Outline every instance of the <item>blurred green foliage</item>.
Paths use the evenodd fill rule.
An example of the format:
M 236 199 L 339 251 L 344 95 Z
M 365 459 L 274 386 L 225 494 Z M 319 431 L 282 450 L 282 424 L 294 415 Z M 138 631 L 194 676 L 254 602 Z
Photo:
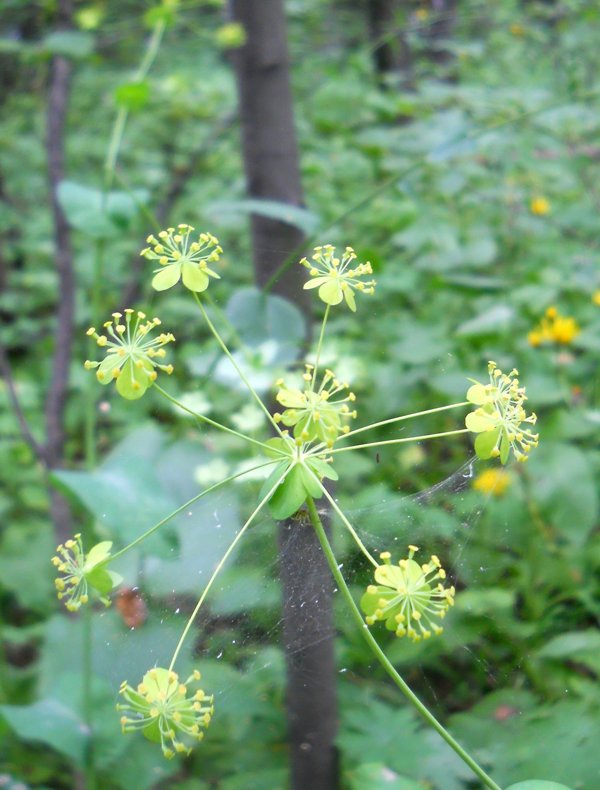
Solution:
M 353 382 L 361 424 L 463 398 L 468 377 L 480 377 L 489 359 L 519 368 L 540 425 L 541 441 L 529 464 L 510 469 L 502 482 L 462 466 L 473 454 L 467 439 L 340 460 L 337 496 L 377 548 L 415 543 L 440 555 L 457 580 L 457 603 L 442 637 L 416 646 L 378 632 L 378 639 L 410 683 L 502 785 L 536 776 L 586 790 L 600 786 L 594 733 L 599 719 L 600 538 L 598 493 L 600 413 L 600 306 L 599 193 L 600 157 L 600 9 L 584 0 L 545 2 L 460 2 L 451 39 L 437 43 L 450 57 L 434 63 L 428 29 L 436 14 L 426 5 L 407 5 L 402 18 L 412 59 L 414 90 L 402 89 L 392 74 L 382 86 L 374 73 L 360 4 L 318 0 L 287 2 L 296 109 L 307 207 L 283 215 L 321 243 L 350 244 L 376 269 L 377 293 L 353 315 L 336 313 L 322 361 L 339 357 L 338 375 Z M 100 462 L 94 470 L 82 470 L 86 344 L 92 297 L 108 312 L 118 305 L 151 224 L 148 215 L 188 171 L 171 218 L 216 233 L 225 249 L 223 278 L 210 290 L 238 334 L 253 330 L 244 358 L 255 386 L 266 393 L 274 371 L 297 360 L 304 323 L 295 307 L 275 300 L 263 314 L 253 291 L 247 213 L 256 210 L 280 218 L 282 206 L 253 204 L 245 198 L 231 69 L 214 39 L 224 20 L 218 3 L 182 3 L 147 80 L 131 82 L 147 34 L 146 5 L 132 0 L 78 5 L 79 31 L 52 32 L 52 3 L 9 4 L 0 42 L 4 76 L 0 136 L 3 342 L 14 360 L 19 398 L 34 431 L 40 435 L 57 294 L 43 140 L 47 59 L 57 53 L 75 62 L 66 146 L 69 176 L 59 196 L 74 233 L 78 337 L 72 363 L 66 468 L 53 477 L 68 494 L 85 535 L 122 545 L 243 460 L 236 443 L 197 426 L 149 394 L 135 406 L 108 392 L 98 407 Z M 205 687 L 216 694 L 217 711 L 205 742 L 184 765 L 168 764 L 141 739 L 121 737 L 114 708 L 116 684 L 168 656 L 201 583 L 240 523 L 240 504 L 249 501 L 247 483 L 197 504 L 118 570 L 145 595 L 148 618 L 131 631 L 119 607 L 93 618 L 95 761 L 103 787 L 243 790 L 284 788 L 286 772 L 283 659 L 277 643 L 280 606 L 274 532 L 266 518 L 250 533 L 215 593 L 196 638 Z M 52 586 L 53 537 L 42 470 L 19 437 L 4 384 L 0 390 L 1 529 L 0 534 L 0 759 L 3 787 L 71 787 L 83 764 L 86 740 L 80 705 L 82 623 L 59 613 Z M 470 781 L 461 763 L 398 701 L 345 617 L 339 617 L 340 748 L 344 788 L 461 789 Z M 185 295 L 174 289 L 161 298 L 160 318 L 177 336 L 175 390 L 214 416 L 234 414 L 247 431 L 263 432 L 263 416 L 246 403 Z M 103 163 L 112 124 L 120 108 L 130 111 L 116 184 L 103 202 Z M 552 305 L 581 329 L 569 342 L 532 346 L 527 337 Z M 347 541 L 337 535 L 337 548 L 357 595 L 365 580 Z M 413 426 L 423 433 L 460 427 L 461 417 L 446 413 Z M 151 308 L 148 266 L 144 265 L 138 308 Z M 101 244 L 106 264 L 102 283 L 94 283 L 94 258 Z M 408 497 L 450 478 L 428 497 Z

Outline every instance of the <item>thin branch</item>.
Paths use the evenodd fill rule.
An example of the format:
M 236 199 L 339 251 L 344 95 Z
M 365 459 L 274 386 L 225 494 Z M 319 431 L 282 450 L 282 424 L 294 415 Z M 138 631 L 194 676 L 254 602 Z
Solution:
M 74 297 L 75 287 L 70 229 L 57 197 L 58 186 L 64 178 L 64 131 L 69 98 L 72 66 L 67 58 L 57 55 L 51 60 L 47 116 L 46 145 L 51 211 L 53 216 L 59 300 L 57 307 L 57 321 L 54 336 L 54 350 L 50 384 L 46 400 L 46 459 L 49 466 L 54 466 L 61 460 L 65 438 L 64 423 L 64 410 L 67 394 L 74 323 Z M 70 26 L 71 8 L 69 0 L 59 0 L 59 21 L 63 28 Z
M 19 426 L 22 437 L 40 461 L 45 462 L 45 447 L 36 440 L 31 430 L 20 403 L 18 396 L 10 362 L 4 346 L 0 343 L 0 372 L 6 384 L 8 395 Z
M 187 164 L 183 167 L 175 169 L 162 201 L 158 205 L 156 211 L 156 218 L 161 227 L 166 224 L 173 208 L 184 192 L 188 182 L 198 171 L 203 159 L 211 152 L 226 130 L 232 126 L 236 120 L 236 114 L 230 113 L 219 120 L 208 136 L 192 154 Z M 122 308 L 129 307 L 139 299 L 141 291 L 141 275 L 146 261 L 136 252 L 132 259 L 129 269 L 131 274 L 130 279 L 124 289 L 119 302 Z

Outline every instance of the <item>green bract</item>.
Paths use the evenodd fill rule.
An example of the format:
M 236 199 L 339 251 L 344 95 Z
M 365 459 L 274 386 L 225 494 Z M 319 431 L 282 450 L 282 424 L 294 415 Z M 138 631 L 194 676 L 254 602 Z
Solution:
M 218 261 L 222 252 L 216 237 L 209 233 L 200 233 L 196 241 L 189 240 L 194 228 L 186 224 L 179 224 L 176 229 L 171 227 L 158 233 L 158 238 L 151 234 L 147 239 L 149 246 L 141 251 L 141 255 L 150 260 L 157 260 L 160 266 L 155 272 L 152 285 L 155 290 L 162 291 L 172 287 L 181 279 L 185 287 L 194 292 L 204 292 L 208 287 L 211 277 L 219 279 L 219 275 L 208 266 L 209 263 Z
M 96 377 L 101 384 L 106 385 L 116 378 L 116 389 L 125 399 L 139 399 L 152 384 L 157 377 L 156 368 L 171 374 L 173 370 L 173 365 L 164 365 L 157 361 L 164 358 L 166 353 L 162 347 L 175 339 L 171 333 L 162 333 L 154 339 L 149 338 L 151 331 L 162 322 L 157 318 L 145 321 L 146 315 L 138 311 L 134 318 L 134 311 L 128 307 L 125 311 L 125 324 L 121 323 L 122 313 L 113 313 L 113 320 L 105 323 L 106 335 L 99 335 L 92 326 L 86 333 L 95 339 L 99 347 L 106 349 L 106 356 L 102 362 L 87 360 L 85 364 L 86 369 L 96 369 Z
M 370 295 L 374 293 L 375 280 L 368 280 L 364 281 L 359 278 L 366 274 L 372 274 L 372 268 L 370 263 L 359 263 L 351 269 L 351 265 L 356 259 L 356 255 L 352 247 L 346 247 L 341 259 L 335 256 L 335 248 L 331 245 L 315 247 L 310 263 L 305 257 L 299 262 L 309 269 L 309 274 L 313 279 L 304 284 L 304 289 L 319 288 L 319 296 L 324 303 L 331 306 L 336 305 L 345 300 L 348 306 L 352 311 L 356 311 L 354 289 Z
M 66 608 L 71 611 L 77 611 L 82 604 L 86 604 L 89 599 L 90 588 L 95 592 L 99 600 L 107 606 L 111 604 L 106 595 L 122 581 L 121 577 L 105 567 L 110 558 L 110 550 L 113 542 L 105 541 L 97 544 L 85 555 L 80 534 L 76 534 L 73 539 L 68 540 L 57 547 L 57 555 L 52 558 L 52 562 L 61 575 L 55 579 L 55 584 L 59 600 L 66 599 L 65 604 Z
M 340 394 L 348 390 L 348 385 L 340 382 L 332 371 L 326 370 L 318 390 L 314 390 L 314 366 L 306 364 L 303 378 L 308 384 L 303 390 L 285 387 L 282 378 L 277 383 L 279 389 L 275 399 L 287 409 L 281 414 L 274 414 L 275 420 L 289 427 L 294 426 L 294 436 L 303 441 L 319 441 L 331 446 L 339 435 L 350 431 L 346 421 L 357 417 L 357 412 L 350 410 L 348 403 L 356 401 L 354 393 L 350 392 L 339 398 Z
M 522 405 L 526 399 L 525 388 L 519 386 L 518 371 L 513 369 L 508 375 L 501 372 L 493 361 L 489 361 L 488 368 L 490 380 L 488 384 L 474 383 L 467 393 L 467 400 L 479 407 L 466 416 L 465 424 L 468 430 L 478 434 L 475 444 L 476 453 L 481 458 L 499 457 L 503 465 L 507 462 L 511 449 L 517 461 L 526 461 L 530 450 L 538 445 L 539 434 L 529 431 L 523 424 L 535 424 L 537 420 L 535 413 L 528 415 Z
M 284 437 L 269 440 L 268 445 L 274 449 L 273 458 L 284 458 L 275 467 L 263 485 L 260 496 L 264 497 L 281 476 L 287 471 L 286 475 L 269 500 L 268 507 L 275 519 L 284 519 L 296 513 L 306 501 L 307 496 L 319 499 L 324 495 L 319 481 L 325 478 L 337 480 L 338 476 L 330 461 L 322 456 L 310 455 L 311 445 L 291 438 L 285 434 Z
M 455 590 L 453 586 L 445 588 L 441 582 L 447 577 L 437 556 L 432 555 L 429 563 L 420 565 L 412 558 L 419 548 L 410 545 L 408 558 L 400 560 L 397 566 L 391 564 L 391 556 L 389 552 L 383 552 L 380 556 L 384 563 L 376 568 L 374 574 L 377 585 L 370 585 L 361 600 L 361 607 L 366 616 L 367 625 L 371 625 L 378 621 L 384 621 L 387 629 L 395 632 L 398 637 L 408 636 L 414 642 L 442 633 L 442 629 L 433 618 L 443 619 L 450 606 L 454 604 Z
M 147 672 L 136 690 L 124 681 L 119 689 L 126 702 L 117 706 L 117 710 L 122 711 L 121 724 L 123 732 L 141 730 L 147 739 L 160 744 L 164 755 L 169 759 L 177 753 L 190 754 L 193 742 L 202 740 L 204 736 L 202 729 L 208 727 L 214 710 L 212 697 L 199 688 L 188 697 L 188 686 L 199 681 L 202 675 L 195 670 L 185 682 L 180 682 L 177 674 L 172 670 L 156 667 Z

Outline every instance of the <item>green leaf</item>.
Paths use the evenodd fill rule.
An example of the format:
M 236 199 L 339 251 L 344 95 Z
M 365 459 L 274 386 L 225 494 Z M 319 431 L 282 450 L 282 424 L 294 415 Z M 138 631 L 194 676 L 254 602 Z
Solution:
M 402 776 L 396 773 L 384 764 L 376 762 L 362 764 L 352 770 L 348 771 L 345 777 L 348 790 L 364 790 L 367 788 L 370 790 L 424 790 L 424 785 L 420 782 Z
M 22 706 L 0 705 L 0 714 L 13 731 L 24 741 L 37 741 L 45 744 L 65 755 L 80 765 L 83 764 L 87 741 L 85 724 L 81 719 L 70 707 L 55 699 L 45 698 L 30 705 Z
M 526 780 L 509 786 L 505 790 L 572 790 L 574 789 L 562 784 L 552 781 L 542 780 Z
M 56 540 L 50 523 L 23 523 L 6 524 L 0 543 L 0 587 L 12 592 L 23 607 L 38 611 L 47 609 L 54 596 L 52 579 L 55 574 L 49 561 L 56 548 Z
M 112 235 L 128 228 L 132 220 L 139 211 L 139 207 L 147 202 L 148 194 L 146 190 L 137 190 L 130 194 L 125 192 L 113 191 L 104 196 L 100 190 L 74 182 L 65 180 L 60 183 L 57 191 L 58 199 L 70 225 L 95 239 L 108 238 Z
M 92 53 L 94 49 L 94 38 L 90 33 L 82 31 L 61 31 L 59 32 L 53 32 L 45 36 L 42 43 L 43 49 L 51 55 L 56 55 L 76 59 L 81 59 L 86 57 Z
M 548 443 L 541 444 L 528 463 L 528 470 L 532 479 L 532 494 L 543 510 L 545 516 L 560 534 L 575 545 L 581 546 L 597 522 L 599 511 L 599 502 L 597 485 L 594 474 L 591 457 L 582 450 L 570 444 Z
M 558 635 L 546 643 L 537 653 L 538 658 L 573 662 L 587 667 L 600 677 L 600 631 L 593 629 L 587 629 L 582 631 L 575 631 Z
M 312 212 L 304 208 L 277 201 L 257 199 L 247 199 L 235 201 L 222 201 L 214 203 L 205 209 L 206 213 L 218 220 L 225 214 L 252 214 L 279 221 L 298 228 L 307 235 L 312 235 L 320 225 L 320 219 Z
M 226 309 L 227 317 L 245 343 L 256 348 L 269 340 L 274 341 L 282 348 L 283 356 L 281 361 L 290 362 L 297 358 L 300 346 L 304 341 L 307 331 L 306 320 L 296 305 L 278 295 L 266 294 L 254 288 L 244 288 L 236 291 L 228 302 Z
M 456 328 L 455 333 L 457 336 L 468 337 L 497 333 L 505 331 L 515 319 L 515 312 L 512 306 L 500 304 L 496 304 L 487 309 L 476 316 L 462 323 Z
M 130 112 L 137 112 L 143 109 L 147 104 L 150 97 L 150 84 L 146 81 L 141 81 L 137 82 L 127 82 L 117 87 L 115 91 L 115 99 L 118 106 L 122 107 Z

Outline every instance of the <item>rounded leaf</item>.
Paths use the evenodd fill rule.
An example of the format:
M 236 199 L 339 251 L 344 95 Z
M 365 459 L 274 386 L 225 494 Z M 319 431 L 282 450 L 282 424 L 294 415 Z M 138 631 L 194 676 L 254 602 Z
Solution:
M 180 266 L 176 264 L 170 264 L 157 272 L 152 281 L 152 287 L 158 291 L 162 291 L 172 287 L 179 281 L 181 272 L 180 271 Z
M 182 276 L 183 284 L 190 290 L 196 292 L 203 292 L 208 288 L 209 278 L 207 274 L 196 264 L 189 262 L 182 263 Z

